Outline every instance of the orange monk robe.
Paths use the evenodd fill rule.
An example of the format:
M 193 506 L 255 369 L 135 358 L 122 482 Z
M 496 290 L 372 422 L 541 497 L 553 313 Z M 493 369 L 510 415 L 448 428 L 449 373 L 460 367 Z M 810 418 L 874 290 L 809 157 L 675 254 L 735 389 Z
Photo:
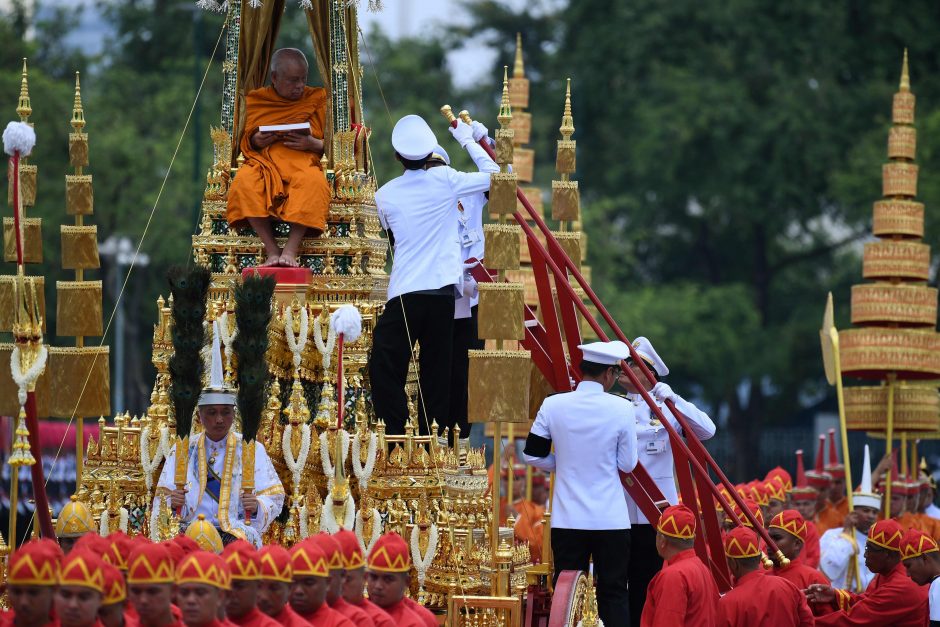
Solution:
M 934 539 L 940 541 L 940 519 L 934 519 L 923 513 L 916 513 L 906 512 L 896 519 L 901 526 L 906 530 L 913 528 L 922 531 L 930 536 Z
M 252 90 L 246 97 L 246 123 L 239 147 L 246 160 L 238 171 L 228 191 L 227 222 L 237 228 L 248 218 L 275 218 L 284 222 L 302 225 L 320 232 L 325 231 L 330 199 L 330 191 L 317 154 L 288 148 L 280 140 L 258 151 L 251 146 L 250 139 L 260 126 L 309 122 L 313 137 L 324 138 L 327 94 L 323 88 L 305 87 L 303 95 L 297 102 L 281 98 L 271 86 Z
M 818 515 L 818 521 L 817 525 L 820 536 L 828 530 L 834 528 L 839 528 L 843 527 L 845 519 L 848 513 L 848 503 L 844 497 L 835 503 L 829 503 Z
M 531 557 L 535 561 L 540 561 L 543 538 L 543 518 L 545 507 L 528 500 L 525 499 L 515 502 L 514 507 L 518 515 L 514 529 L 514 534 L 517 539 L 528 543 Z

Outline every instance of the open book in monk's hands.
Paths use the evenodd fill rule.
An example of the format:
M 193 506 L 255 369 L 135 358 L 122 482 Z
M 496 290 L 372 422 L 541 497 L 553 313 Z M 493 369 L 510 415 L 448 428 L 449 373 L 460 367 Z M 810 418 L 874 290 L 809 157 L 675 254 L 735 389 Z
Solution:
M 304 135 L 311 135 L 311 127 L 309 122 L 304 122 L 302 123 L 271 125 L 264 125 L 259 127 L 259 131 L 265 133 L 275 133 L 281 135 L 285 135 L 290 133 L 294 133 Z

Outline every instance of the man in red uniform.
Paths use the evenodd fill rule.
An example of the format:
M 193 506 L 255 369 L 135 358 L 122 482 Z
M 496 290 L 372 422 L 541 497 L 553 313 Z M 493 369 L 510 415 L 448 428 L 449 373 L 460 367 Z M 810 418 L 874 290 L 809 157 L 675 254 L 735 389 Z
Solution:
M 330 608 L 326 602 L 329 574 L 327 556 L 312 538 L 308 538 L 293 546 L 290 551 L 293 582 L 290 595 L 290 604 L 293 610 L 308 622 L 317 627 L 354 627 L 352 623 L 340 613 Z
M 34 540 L 24 544 L 9 557 L 6 591 L 12 608 L 0 614 L 0 626 L 7 627 L 50 627 L 54 624 L 52 611 L 55 588 L 58 578 L 62 549 L 55 543 L 49 540 Z
M 345 563 L 342 548 L 337 540 L 331 535 L 322 532 L 311 537 L 313 541 L 323 550 L 326 555 L 329 568 L 329 574 L 327 587 L 326 602 L 330 607 L 344 616 L 357 627 L 374 627 L 374 623 L 365 611 L 345 601 L 341 593 L 342 586 L 345 578 Z
M 376 627 L 395 627 L 388 614 L 364 596 L 365 586 L 365 559 L 362 549 L 356 536 L 352 531 L 342 529 L 333 535 L 342 548 L 345 574 L 341 590 L 343 598 L 348 603 L 365 611 L 372 620 Z
M 220 621 L 218 617 L 224 605 L 226 595 L 231 589 L 231 575 L 222 557 L 206 551 L 195 551 L 187 556 L 179 565 L 175 572 L 176 594 L 182 614 L 182 619 L 187 627 L 228 627 L 230 623 Z
M 797 450 L 796 454 L 797 458 L 797 469 L 796 482 L 790 494 L 790 501 L 792 508 L 800 514 L 805 522 L 806 528 L 802 551 L 800 553 L 800 560 L 812 568 L 818 568 L 820 559 L 820 535 L 813 521 L 816 511 L 818 496 L 817 490 L 809 485 L 807 476 L 804 469 L 803 454 L 802 450 Z
M 814 583 L 829 585 L 828 579 L 818 570 L 807 565 L 803 560 L 799 559 L 804 545 L 808 524 L 797 510 L 785 510 L 773 519 L 768 527 L 768 532 L 774 542 L 790 563 L 786 566 L 775 566 L 773 574 L 792 582 L 799 590 L 804 590 Z M 828 608 L 811 606 L 814 614 L 820 615 L 829 612 Z
M 831 475 L 826 471 L 824 466 L 825 458 L 825 446 L 826 438 L 825 434 L 819 434 L 818 448 L 815 459 L 815 467 L 806 471 L 806 476 L 807 484 L 816 490 L 817 494 L 817 498 L 814 510 L 810 516 L 802 512 L 807 522 L 819 523 L 819 514 L 827 507 L 829 491 L 832 480 Z
M 60 627 L 102 627 L 97 615 L 103 599 L 104 583 L 103 562 L 99 556 L 75 546 L 62 562 L 59 572 L 58 583 L 54 599 L 54 609 Z
M 369 596 L 372 601 L 390 615 L 394 623 L 400 627 L 424 627 L 422 620 L 407 607 L 403 600 L 410 581 L 410 552 L 407 544 L 396 532 L 389 532 L 382 535 L 376 542 L 369 554 L 367 564 L 367 583 Z
M 902 562 L 908 574 L 915 583 L 922 586 L 929 584 L 928 591 L 929 619 L 931 627 L 940 624 L 940 550 L 935 540 L 921 530 L 911 529 L 901 539 L 901 554 Z
M 133 550 L 127 560 L 128 564 L 127 580 L 129 597 L 138 617 L 141 627 L 182 627 L 180 610 L 172 604 L 174 588 L 174 579 L 175 563 L 168 548 L 163 544 L 151 544 L 139 546 Z
M 718 627 L 749 627 L 759 625 L 763 627 L 801 627 L 814 625 L 814 619 L 803 592 L 790 582 L 780 577 L 767 576 L 761 565 L 761 553 L 757 536 L 753 530 L 740 526 L 727 534 L 724 541 L 725 553 L 730 570 L 736 586 L 718 601 Z
M 269 616 L 263 613 L 257 608 L 260 571 L 260 559 L 254 546 L 244 540 L 239 539 L 226 546 L 221 555 L 231 574 L 231 593 L 225 596 L 225 618 L 239 627 L 279 627 L 279 623 Z
M 753 528 L 750 520 L 737 505 L 734 501 L 729 499 L 732 510 L 732 516 L 725 515 L 725 519 L 723 523 L 723 530 L 729 531 L 739 525 L 742 525 Z M 743 503 L 762 527 L 765 523 L 763 513 L 763 509 L 757 502 L 750 498 L 743 498 Z
M 717 615 L 718 589 L 712 576 L 705 564 L 697 557 L 693 548 L 696 524 L 696 516 L 686 505 L 669 506 L 662 514 L 657 526 L 656 543 L 657 552 L 666 562 L 665 567 L 653 577 L 649 585 L 641 617 L 641 627 L 669 627 L 683 625 L 713 625 Z
M 293 579 L 290 556 L 287 550 L 278 545 L 266 545 L 259 552 L 259 583 L 257 597 L 258 609 L 284 627 L 309 627 L 309 623 L 298 615 L 289 605 L 290 592 Z
M 127 587 L 124 574 L 115 566 L 106 561 L 102 564 L 104 580 L 104 594 L 98 614 L 101 622 L 105 627 L 138 627 L 139 622 L 135 615 L 128 615 L 127 592 Z
M 870 527 L 865 548 L 865 562 L 868 569 L 876 575 L 865 591 L 857 594 L 818 584 L 811 585 L 805 594 L 815 603 L 829 603 L 835 611 L 817 618 L 817 625 L 848 626 L 864 625 L 872 627 L 922 627 L 927 624 L 928 611 L 927 588 L 918 585 L 908 577 L 901 562 L 900 546 L 903 530 L 895 520 L 881 520 Z

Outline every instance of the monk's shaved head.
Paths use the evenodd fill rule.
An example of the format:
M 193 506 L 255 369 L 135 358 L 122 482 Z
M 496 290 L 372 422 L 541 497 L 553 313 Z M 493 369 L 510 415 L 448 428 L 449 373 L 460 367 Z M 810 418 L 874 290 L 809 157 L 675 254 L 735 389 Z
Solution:
M 295 63 L 300 64 L 306 71 L 309 67 L 308 62 L 303 52 L 295 48 L 282 48 L 275 51 L 271 58 L 270 71 L 272 75 L 280 72 L 284 69 L 284 65 L 288 63 Z

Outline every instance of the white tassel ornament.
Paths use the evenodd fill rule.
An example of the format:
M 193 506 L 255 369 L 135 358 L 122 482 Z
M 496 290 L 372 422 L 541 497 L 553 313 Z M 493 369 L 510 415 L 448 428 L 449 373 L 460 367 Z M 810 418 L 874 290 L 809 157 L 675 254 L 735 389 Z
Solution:
M 10 121 L 4 130 L 2 136 L 5 154 L 12 156 L 18 153 L 20 157 L 24 157 L 29 156 L 36 142 L 36 137 L 34 129 L 29 124 L 22 122 Z

